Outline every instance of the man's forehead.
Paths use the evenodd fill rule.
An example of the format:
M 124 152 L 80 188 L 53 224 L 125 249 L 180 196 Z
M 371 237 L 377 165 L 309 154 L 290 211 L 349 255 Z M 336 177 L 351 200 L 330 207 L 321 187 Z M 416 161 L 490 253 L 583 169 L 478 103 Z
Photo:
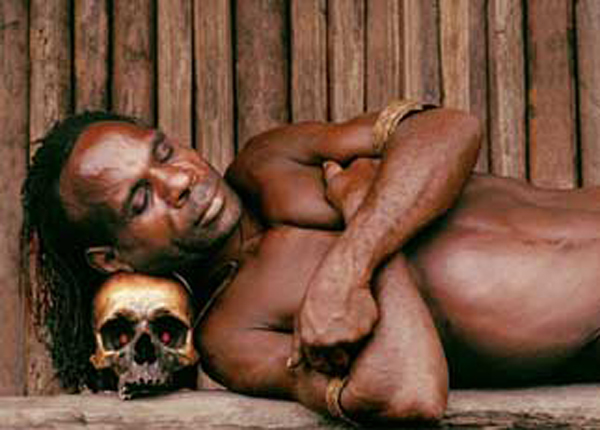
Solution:
M 74 149 L 72 156 L 72 160 L 76 161 L 76 167 L 81 173 L 92 175 L 99 173 L 98 171 L 104 168 L 107 159 L 114 158 L 127 158 L 128 154 L 127 149 L 146 145 L 156 133 L 156 130 L 135 124 L 114 121 L 110 122 L 101 122 L 90 125 L 80 136 Z
M 122 142 L 126 140 L 134 140 L 147 138 L 156 132 L 154 129 L 137 124 L 120 121 L 102 121 L 90 125 L 82 132 L 77 141 L 76 148 L 84 148 L 99 145 L 107 145 L 113 142 Z

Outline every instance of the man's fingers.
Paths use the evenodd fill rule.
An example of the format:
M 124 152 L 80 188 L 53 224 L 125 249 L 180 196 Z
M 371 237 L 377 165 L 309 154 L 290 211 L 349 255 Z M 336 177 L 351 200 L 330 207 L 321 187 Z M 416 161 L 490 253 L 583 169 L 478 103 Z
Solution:
M 286 366 L 290 369 L 294 369 L 298 367 L 302 362 L 302 358 L 301 344 L 299 332 L 299 323 L 298 318 L 296 318 L 294 324 L 295 325 L 294 330 L 292 337 L 291 354 L 287 361 Z
M 339 173 L 343 171 L 343 169 L 338 163 L 334 161 L 328 160 L 323 163 L 323 165 L 324 177 L 326 182 L 330 182 L 333 178 L 335 176 Z

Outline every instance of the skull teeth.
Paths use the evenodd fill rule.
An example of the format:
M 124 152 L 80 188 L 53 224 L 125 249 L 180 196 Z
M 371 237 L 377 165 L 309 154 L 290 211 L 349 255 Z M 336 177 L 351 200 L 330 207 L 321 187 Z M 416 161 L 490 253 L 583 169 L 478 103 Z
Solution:
M 156 394 L 166 391 L 168 389 L 168 385 L 164 382 L 158 379 L 145 379 L 143 378 L 138 380 L 124 383 L 119 390 L 119 397 L 123 400 L 128 400 L 139 397 Z

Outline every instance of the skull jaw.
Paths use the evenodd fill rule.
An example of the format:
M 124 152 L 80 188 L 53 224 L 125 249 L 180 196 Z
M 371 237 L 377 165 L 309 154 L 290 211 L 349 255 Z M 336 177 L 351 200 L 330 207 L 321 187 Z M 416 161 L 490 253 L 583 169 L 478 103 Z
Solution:
M 119 375 L 118 389 L 119 397 L 123 400 L 129 400 L 135 398 L 159 394 L 175 389 L 172 385 L 172 376 L 171 372 L 165 371 L 158 362 L 150 364 L 135 365 Z

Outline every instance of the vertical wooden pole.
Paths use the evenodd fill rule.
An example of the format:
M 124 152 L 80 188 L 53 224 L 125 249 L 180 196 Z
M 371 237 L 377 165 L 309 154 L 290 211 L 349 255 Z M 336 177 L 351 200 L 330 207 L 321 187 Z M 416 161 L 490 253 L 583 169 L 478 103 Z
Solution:
M 441 78 L 440 74 L 438 17 L 439 9 L 437 0 L 402 0 L 402 41 L 404 57 L 404 97 L 437 104 L 441 102 Z
M 523 33 L 523 13 L 521 0 L 490 0 L 489 5 L 489 23 L 488 32 L 490 72 L 489 76 L 490 92 L 490 139 L 492 172 L 498 175 L 526 179 L 526 173 L 525 82 L 524 46 Z
M 443 93 L 443 102 L 444 106 L 469 110 L 470 96 L 469 73 L 470 69 L 469 44 L 469 0 L 440 0 L 440 24 L 441 46 L 441 62 Z
M 329 79 L 330 97 L 330 116 L 333 121 L 343 121 L 364 112 L 364 33 L 365 11 L 364 0 L 330 0 L 328 12 L 329 19 L 328 36 Z
M 481 0 L 440 0 L 441 64 L 443 91 L 443 104 L 448 107 L 452 107 L 471 112 L 479 118 L 486 131 L 487 119 L 487 80 L 485 16 L 484 9 L 485 3 Z M 476 168 L 477 171 L 488 171 L 488 157 L 487 138 L 484 138 L 482 147 Z
M 150 0 L 114 0 L 113 21 L 114 25 L 112 87 L 112 109 L 120 113 L 138 117 L 152 126 L 155 122 L 155 110 L 154 35 L 155 28 L 154 3 Z
M 483 129 L 482 136 L 482 144 L 475 170 L 479 172 L 490 172 L 490 160 L 488 120 L 488 105 L 489 101 L 488 86 L 488 62 L 487 39 L 487 25 L 486 0 L 469 0 L 469 45 L 468 49 L 469 55 L 469 111 L 479 119 Z
M 28 13 L 26 1 L 0 2 L 0 103 L 3 107 L 0 111 L 0 168 L 0 199 L 3 203 L 0 207 L 0 271 L 0 324 L 2 328 L 3 340 L 0 350 L 0 395 L 20 395 L 25 393 L 25 359 L 24 348 L 25 336 L 24 301 L 19 287 L 20 271 L 20 234 L 22 219 L 20 192 L 21 185 L 26 173 L 27 160 L 28 126 Z
M 108 12 L 106 0 L 74 0 L 74 32 L 75 42 L 74 46 L 75 78 L 75 111 L 80 112 L 86 110 L 104 110 L 108 108 Z
M 232 52 L 232 13 L 229 0 L 195 0 L 194 7 L 194 35 L 195 39 L 194 54 L 195 76 L 195 132 L 196 146 L 200 153 L 214 166 L 222 173 L 233 159 L 235 153 L 234 132 L 233 75 Z
M 69 0 L 57 0 L 50 2 L 43 0 L 30 0 L 30 58 L 31 64 L 30 91 L 30 138 L 33 142 L 42 137 L 55 122 L 65 117 L 72 112 L 71 99 L 71 69 Z M 60 391 L 45 345 L 38 339 L 33 323 L 33 316 L 28 314 L 27 335 L 27 394 L 45 394 Z M 40 295 L 37 284 L 32 283 L 31 289 L 34 298 Z M 31 145 L 30 156 L 35 150 L 37 145 Z
M 581 147 L 582 153 L 582 177 L 584 185 L 600 185 L 600 51 L 598 45 L 600 38 L 600 2 L 593 0 L 581 0 L 576 3 L 577 37 L 578 78 Z
M 291 94 L 292 108 L 292 118 L 294 122 L 310 120 L 327 120 L 328 107 L 327 92 L 327 25 L 326 21 L 327 7 L 326 0 L 291 0 L 291 68 L 292 90 Z
M 400 42 L 400 3 L 396 0 L 371 0 L 366 3 L 367 9 L 366 38 L 367 42 L 366 57 L 367 69 L 366 86 L 366 110 L 373 111 L 383 108 L 391 101 L 400 97 L 402 93 L 402 81 L 403 57 Z
M 571 47 L 569 41 L 572 14 L 571 3 L 564 0 L 528 0 L 528 26 L 529 30 L 528 45 L 529 104 L 528 109 L 529 129 L 530 179 L 534 184 L 545 187 L 571 188 L 577 184 L 576 164 L 573 78 L 571 59 Z
M 242 147 L 249 138 L 263 131 L 288 122 L 289 118 L 288 74 L 287 20 L 287 0 L 243 0 L 236 2 L 236 62 L 238 147 Z
M 157 77 L 158 91 L 158 125 L 164 130 L 166 134 L 175 138 L 187 145 L 192 146 L 192 12 L 192 0 L 171 0 L 167 1 L 158 1 L 157 57 L 158 71 Z

